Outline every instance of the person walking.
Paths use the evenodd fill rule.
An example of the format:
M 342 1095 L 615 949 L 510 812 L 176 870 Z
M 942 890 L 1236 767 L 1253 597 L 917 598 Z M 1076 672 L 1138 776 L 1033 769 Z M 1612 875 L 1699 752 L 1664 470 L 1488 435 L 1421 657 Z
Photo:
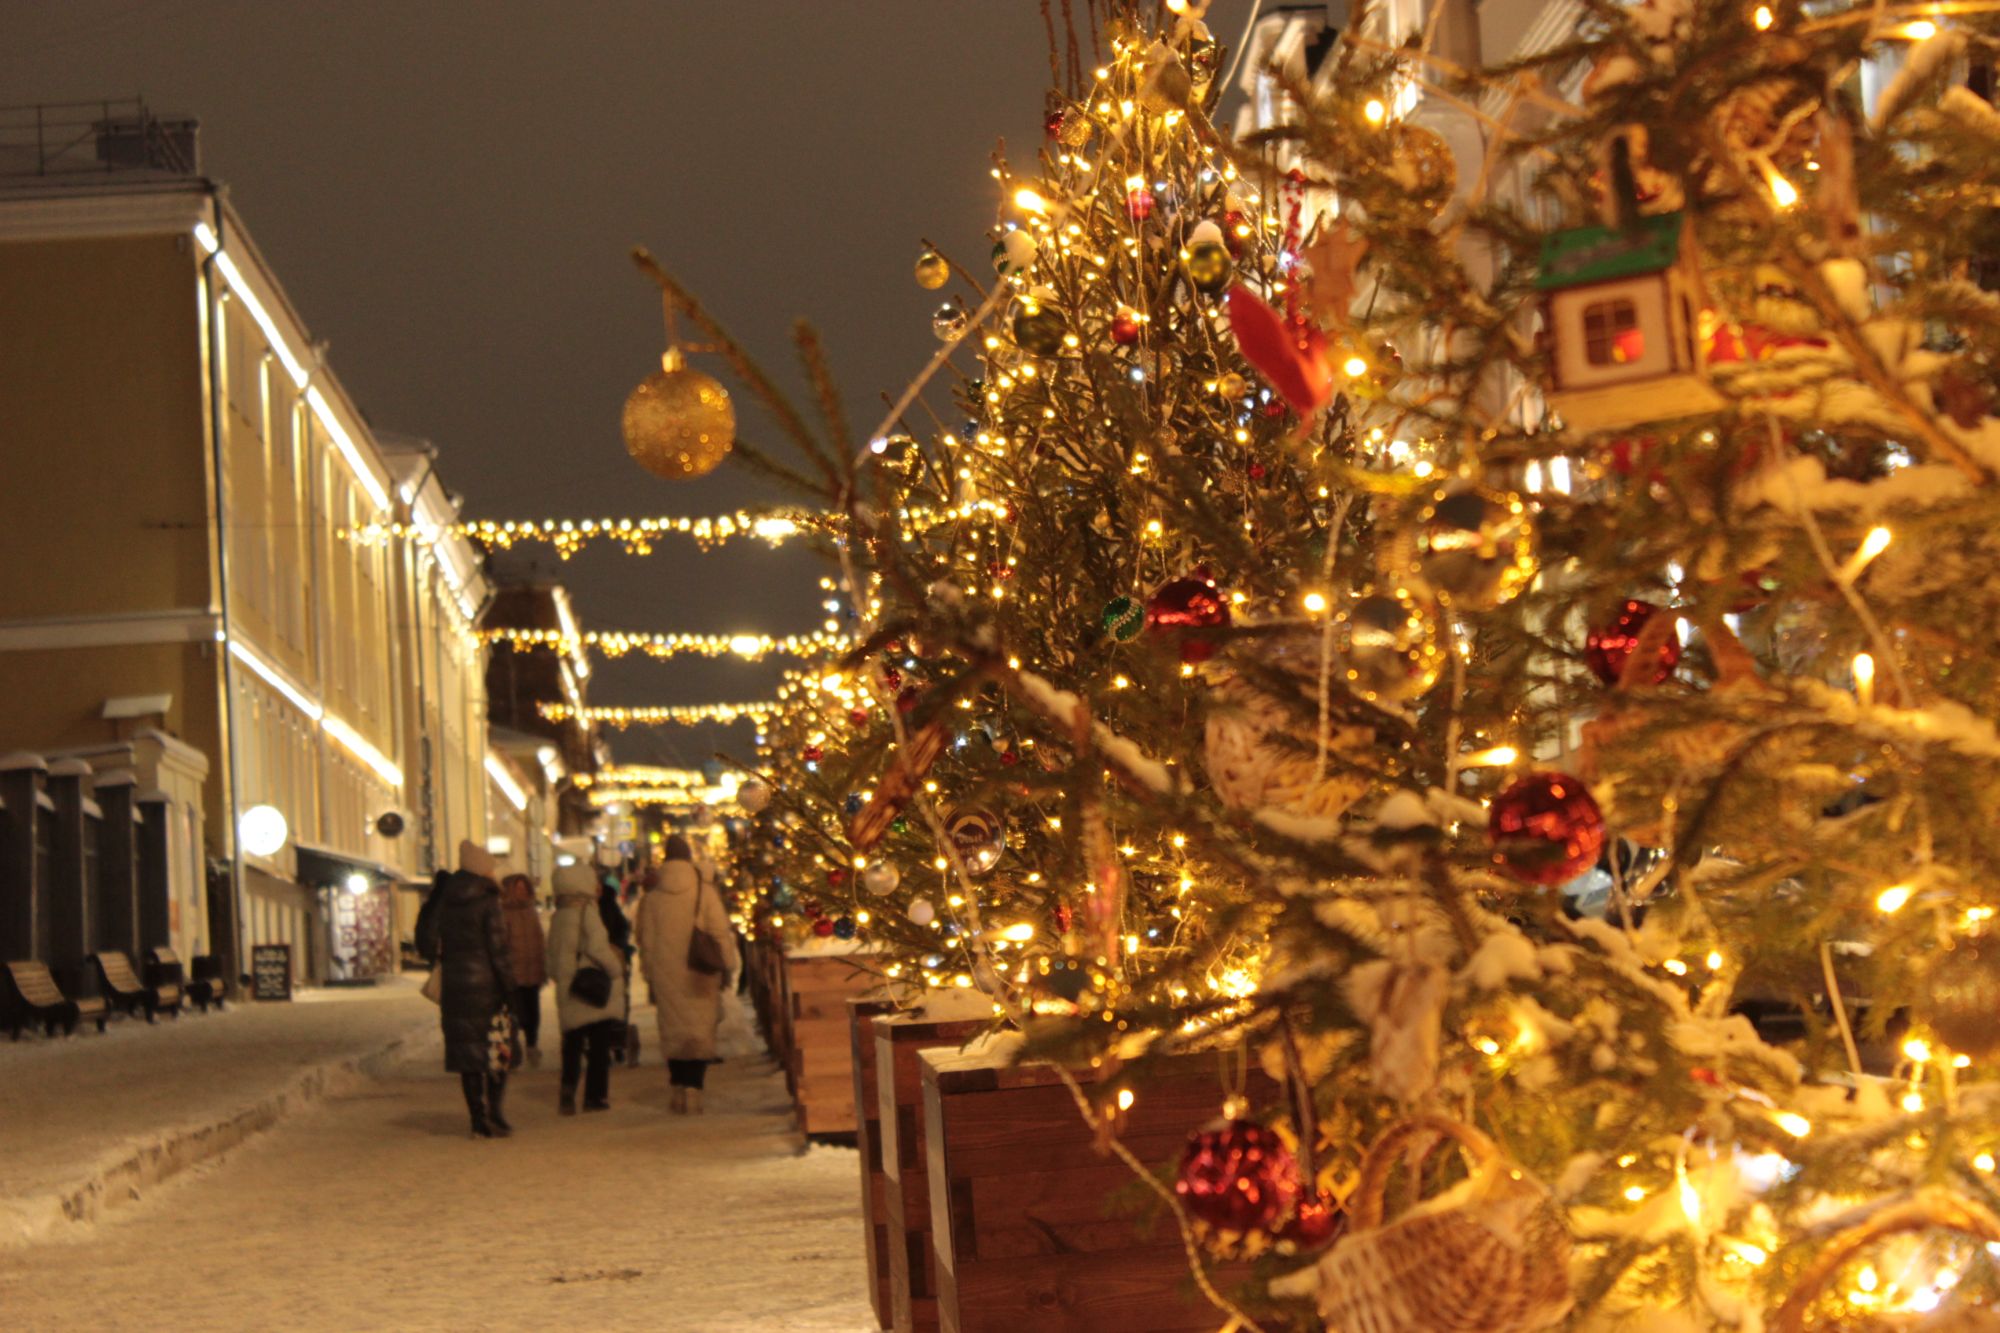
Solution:
M 514 983 L 510 999 L 516 1022 L 525 1044 L 527 1065 L 539 1069 L 542 1056 L 538 1044 L 540 1024 L 540 992 L 547 979 L 545 956 L 546 943 L 534 883 L 526 874 L 509 874 L 501 884 L 501 903 L 507 934 Z
M 607 1111 L 612 1045 L 622 1037 L 625 1019 L 626 959 L 612 942 L 598 908 L 601 889 L 588 865 L 557 867 L 553 877 L 557 908 L 548 926 L 546 952 L 548 976 L 555 982 L 561 1041 L 561 1082 L 558 1110 L 563 1115 L 575 1114 L 579 1075 L 583 1083 L 585 1111 Z
M 740 967 L 735 939 L 719 894 L 697 871 L 687 840 L 679 834 L 668 837 L 658 884 L 646 893 L 639 906 L 638 930 L 642 964 L 655 1007 L 661 1048 L 670 1075 L 671 1109 L 675 1114 L 700 1113 L 707 1066 L 718 1061 L 716 1036 L 720 1018 L 724 974 Z M 690 954 L 697 928 L 717 946 L 721 968 L 710 972 L 690 965 Z
M 506 1072 L 493 1070 L 494 1018 L 506 1009 L 514 986 L 511 955 L 495 875 L 497 865 L 489 852 L 469 840 L 460 845 L 459 866 L 438 884 L 431 926 L 436 940 L 435 963 L 441 973 L 439 999 L 447 1071 L 459 1073 L 474 1137 L 507 1137 L 512 1130 L 503 1113 Z

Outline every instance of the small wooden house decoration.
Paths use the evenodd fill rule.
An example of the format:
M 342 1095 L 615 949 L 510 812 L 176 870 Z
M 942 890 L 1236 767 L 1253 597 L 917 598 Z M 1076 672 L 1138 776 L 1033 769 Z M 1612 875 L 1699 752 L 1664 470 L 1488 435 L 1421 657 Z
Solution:
M 1594 226 L 1555 233 L 1544 239 L 1537 288 L 1543 293 L 1545 330 L 1553 355 L 1553 383 L 1548 402 L 1573 435 L 1620 429 L 1714 410 L 1724 401 L 1709 379 L 1696 316 L 1702 305 L 1701 277 L 1685 215 L 1677 212 L 1636 218 L 1632 227 Z

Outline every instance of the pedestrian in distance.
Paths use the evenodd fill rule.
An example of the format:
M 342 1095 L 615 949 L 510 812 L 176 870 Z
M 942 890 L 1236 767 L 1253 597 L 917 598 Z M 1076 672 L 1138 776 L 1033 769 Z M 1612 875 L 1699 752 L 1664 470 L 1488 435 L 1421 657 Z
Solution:
M 559 1113 L 574 1114 L 580 1077 L 583 1085 L 585 1111 L 607 1111 L 612 1048 L 622 1038 L 626 1009 L 626 958 L 612 941 L 599 910 L 600 887 L 589 866 L 560 866 L 553 875 L 557 909 L 548 926 L 546 952 L 547 972 L 555 984 L 559 1024 L 562 1032 Z
M 507 1078 L 504 1066 L 494 1069 L 495 1018 L 507 1014 L 515 983 L 494 858 L 483 848 L 468 840 L 460 845 L 459 868 L 446 875 L 437 887 L 429 933 L 435 936 L 434 958 L 441 975 L 438 995 L 447 1071 L 459 1073 L 474 1137 L 506 1137 L 512 1130 L 502 1111 Z
M 657 885 L 649 890 L 640 903 L 638 925 L 642 964 L 655 1006 L 661 1050 L 669 1071 L 671 1109 L 675 1114 L 700 1113 L 707 1066 L 719 1060 L 716 1041 L 725 976 L 740 966 L 735 938 L 719 893 L 696 869 L 687 840 L 679 834 L 669 836 Z
M 515 984 L 510 997 L 515 1019 L 524 1042 L 527 1064 L 532 1068 L 539 1068 L 540 991 L 547 980 L 545 939 L 534 882 L 525 874 L 506 875 L 501 887 L 501 899 Z

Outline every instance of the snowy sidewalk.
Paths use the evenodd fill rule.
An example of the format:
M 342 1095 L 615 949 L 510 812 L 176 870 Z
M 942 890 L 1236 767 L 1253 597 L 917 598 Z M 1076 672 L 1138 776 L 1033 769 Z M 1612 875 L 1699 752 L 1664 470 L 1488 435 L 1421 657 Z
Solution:
M 398 978 L 375 988 L 305 992 L 290 1003 L 234 1003 L 224 1012 L 192 1013 L 148 1027 L 143 1021 L 115 1021 L 103 1037 L 90 1030 L 68 1040 L 0 1042 L 0 1252 L 146 1194 L 159 1181 L 258 1132 L 318 1097 L 362 1077 L 361 1068 L 398 1045 L 436 1032 L 436 1010 L 418 995 L 416 982 Z
M 506 1107 L 516 1133 L 507 1141 L 471 1140 L 456 1078 L 443 1074 L 435 1049 L 414 1049 L 363 1086 L 343 1092 L 132 1205 L 28 1247 L 0 1251 L 0 1319 L 12 1333 L 79 1328 L 144 1331 L 181 1326 L 302 1330 L 671 1330 L 682 1333 L 873 1333 L 866 1297 L 857 1154 L 851 1149 L 800 1148 L 781 1079 L 768 1056 L 734 1055 L 711 1074 L 706 1116 L 671 1117 L 649 1011 L 633 1015 L 647 1035 L 644 1067 L 614 1070 L 609 1113 L 557 1117 L 555 1058 L 514 1078 Z

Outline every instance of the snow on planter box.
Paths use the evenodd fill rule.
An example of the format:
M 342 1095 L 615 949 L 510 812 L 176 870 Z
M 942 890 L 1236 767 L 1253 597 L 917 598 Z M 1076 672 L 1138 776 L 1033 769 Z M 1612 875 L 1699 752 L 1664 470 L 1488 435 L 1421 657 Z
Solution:
M 857 1121 L 857 1145 L 860 1161 L 860 1179 L 870 1302 L 879 1327 L 886 1329 L 892 1326 L 890 1279 L 883 1144 L 878 1117 L 877 1069 L 872 1019 L 895 1011 L 894 1002 L 874 993 L 848 999 L 849 1036 Z
M 991 1026 L 990 1004 L 985 1015 L 949 1012 L 935 1004 L 909 1012 L 871 1019 L 885 1193 L 886 1242 L 890 1269 L 890 1310 L 895 1333 L 928 1333 L 939 1328 L 928 1179 L 926 1169 L 920 1053 L 928 1049 L 957 1049 Z
M 1004 1034 L 979 1040 L 962 1051 L 933 1049 L 920 1053 L 924 1132 L 941 1333 L 1183 1333 L 1213 1333 L 1223 1319 L 1195 1290 L 1173 1218 L 1116 1158 L 1102 1152 L 1052 1065 L 1014 1062 L 1019 1036 Z M 1149 1071 L 1127 1116 L 1121 1139 L 1144 1163 L 1176 1162 L 1190 1134 L 1218 1116 L 1223 1094 L 1214 1058 L 1192 1057 Z M 1275 1096 L 1271 1082 L 1254 1073 L 1247 1092 L 1254 1104 Z M 1088 1095 L 1111 1096 L 1090 1071 L 1076 1072 Z M 1213 1274 L 1224 1289 L 1243 1278 L 1248 1269 L 1224 1267 Z
M 854 942 L 829 939 L 796 946 L 786 952 L 784 971 L 785 1012 L 788 1035 L 788 1081 L 802 1132 L 808 1136 L 854 1135 L 857 1125 L 847 998 L 866 994 L 879 986 L 880 978 L 872 969 L 872 949 Z

